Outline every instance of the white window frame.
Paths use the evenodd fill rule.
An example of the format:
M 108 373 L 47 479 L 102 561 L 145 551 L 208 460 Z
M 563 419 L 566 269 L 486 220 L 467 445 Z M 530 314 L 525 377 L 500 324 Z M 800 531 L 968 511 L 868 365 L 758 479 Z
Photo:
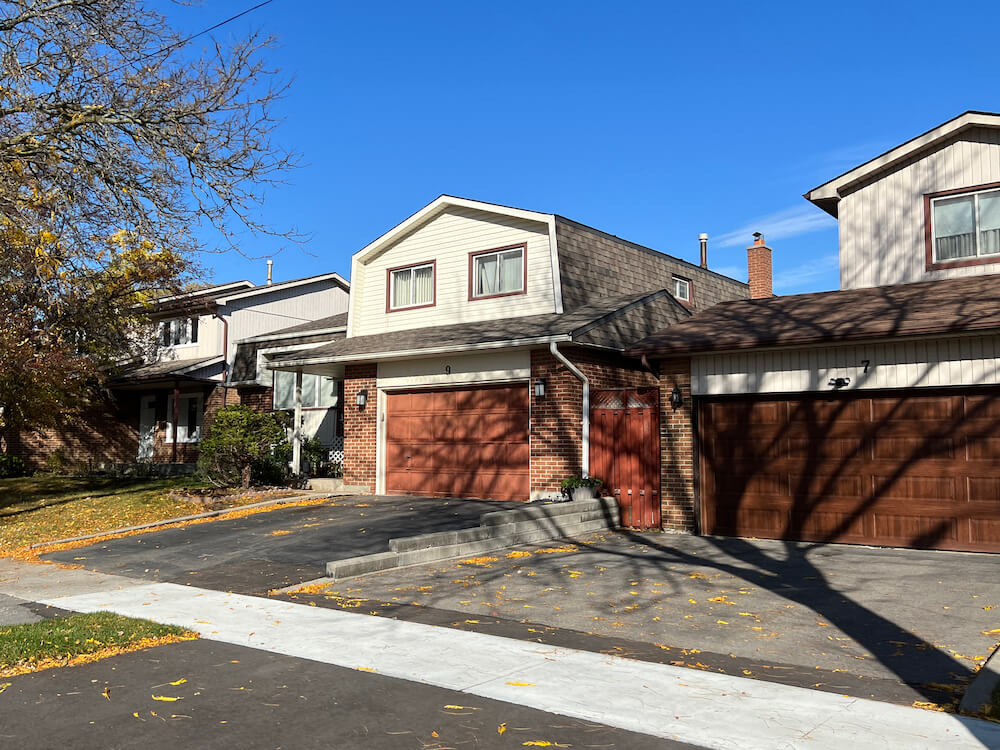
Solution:
M 526 261 L 525 244 L 513 246 L 477 253 L 472 256 L 471 299 L 477 299 L 525 293 Z M 496 292 L 477 294 L 476 289 L 478 285 L 479 275 L 478 265 L 481 261 L 495 256 L 497 257 L 496 272 Z M 500 288 L 504 277 L 502 272 L 503 256 L 515 252 L 519 252 L 521 263 L 521 273 L 518 277 L 519 288 L 506 290 Z
M 173 421 L 174 411 L 174 394 L 168 394 L 167 405 L 166 444 L 191 444 L 200 442 L 204 418 L 204 396 L 200 393 L 180 393 L 178 414 L 179 438 L 175 441 L 175 433 Z M 196 400 L 196 410 L 198 422 L 193 433 L 188 422 L 189 410 L 187 403 L 192 400 Z
M 279 411 L 294 409 L 294 384 L 295 372 L 275 370 L 273 374 L 272 387 L 272 410 Z M 315 403 L 310 404 L 303 401 L 302 409 L 334 409 L 339 407 L 338 398 L 338 387 L 333 388 L 332 400 L 325 404 L 318 397 L 321 392 L 319 385 L 325 379 L 336 383 L 338 379 L 328 376 L 316 374 L 303 373 L 303 387 L 307 378 L 315 378 L 316 386 L 313 391 L 317 398 Z M 277 400 L 278 394 L 277 382 L 279 374 L 290 376 L 293 382 L 291 401 L 288 405 L 279 405 Z M 305 392 L 305 386 L 302 391 Z
M 691 280 L 686 278 L 674 275 L 672 277 L 672 287 L 671 292 L 674 297 L 680 301 L 685 302 L 691 302 Z M 682 296 L 678 294 L 677 291 L 678 282 L 683 283 L 686 294 Z
M 946 264 L 973 261 L 983 258 L 995 258 L 1000 257 L 1000 251 L 993 253 L 981 253 L 980 248 L 980 238 L 981 230 L 979 196 L 994 193 L 1000 195 L 1000 188 L 994 187 L 964 192 L 939 195 L 930 199 L 930 211 L 932 254 L 933 262 Z M 976 255 L 955 258 L 941 259 L 938 254 L 938 238 L 936 232 L 936 204 L 940 201 L 944 201 L 972 197 L 974 203 L 973 218 L 974 222 L 973 231 Z
M 391 269 L 389 273 L 389 282 L 387 291 L 388 297 L 388 309 L 392 311 L 403 310 L 411 308 L 434 306 L 436 299 L 436 265 L 435 261 L 432 261 L 399 268 Z M 415 294 L 415 272 L 424 268 L 431 268 L 431 300 L 424 302 L 418 302 L 414 300 Z M 403 305 L 395 305 L 393 292 L 396 274 L 409 273 L 410 277 L 409 287 L 410 291 L 410 303 Z
M 159 344 L 165 348 L 173 349 L 198 346 L 199 340 L 191 341 L 193 332 L 200 340 L 200 316 L 184 317 L 161 321 L 159 331 Z M 170 344 L 163 344 L 164 331 L 170 329 Z

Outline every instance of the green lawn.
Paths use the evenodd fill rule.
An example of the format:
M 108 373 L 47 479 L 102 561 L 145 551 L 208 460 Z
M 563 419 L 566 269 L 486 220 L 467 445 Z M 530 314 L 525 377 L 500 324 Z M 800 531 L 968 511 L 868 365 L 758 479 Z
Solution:
M 69 477 L 41 474 L 31 477 L 0 479 L 0 555 L 27 545 L 165 519 L 197 512 L 204 509 L 200 505 L 168 497 L 170 490 L 203 486 L 191 478 L 151 479 L 117 479 L 97 477 Z
M 0 627 L 0 677 L 107 657 L 126 651 L 194 637 L 191 633 L 177 626 L 163 625 L 144 620 L 130 618 L 107 612 L 77 614 L 31 624 Z

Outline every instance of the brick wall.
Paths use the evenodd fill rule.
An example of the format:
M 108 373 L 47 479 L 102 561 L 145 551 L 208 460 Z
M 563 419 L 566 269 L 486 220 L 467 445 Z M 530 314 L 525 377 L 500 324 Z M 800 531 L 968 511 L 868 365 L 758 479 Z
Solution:
M 531 354 L 531 381 L 543 376 L 547 382 L 545 398 L 535 398 L 532 389 L 531 440 L 531 479 L 530 488 L 533 493 L 559 493 L 561 480 L 571 476 L 579 476 L 582 470 L 582 383 L 547 350 L 534 350 Z M 657 378 L 634 361 L 581 349 L 568 349 L 563 352 L 587 377 L 593 390 L 657 386 Z
M 346 484 L 367 486 L 374 492 L 376 480 L 376 453 L 377 401 L 376 384 L 377 366 L 373 364 L 364 365 L 348 365 L 345 370 L 344 387 L 344 479 Z M 364 388 L 368 390 L 368 402 L 362 410 L 357 405 L 357 393 Z
M 272 410 L 273 402 L 273 387 L 254 386 L 254 387 L 239 388 L 239 403 L 256 411 L 266 412 Z
M 763 238 L 758 238 L 754 245 L 747 248 L 748 256 L 748 275 L 751 299 L 769 298 L 773 296 L 772 287 L 772 249 L 763 244 Z
M 660 362 L 660 419 L 662 525 L 666 528 L 690 532 L 695 532 L 695 471 L 694 416 L 691 392 L 690 359 L 678 359 Z M 670 403 L 671 395 L 675 386 L 679 387 L 683 397 L 683 405 L 675 410 Z
M 4 446 L 6 452 L 21 457 L 30 470 L 45 470 L 46 458 L 58 449 L 71 466 L 86 469 L 99 463 L 134 461 L 138 450 L 138 395 L 131 392 L 98 395 L 81 414 L 67 419 L 56 428 L 41 431 L 27 430 L 11 436 Z

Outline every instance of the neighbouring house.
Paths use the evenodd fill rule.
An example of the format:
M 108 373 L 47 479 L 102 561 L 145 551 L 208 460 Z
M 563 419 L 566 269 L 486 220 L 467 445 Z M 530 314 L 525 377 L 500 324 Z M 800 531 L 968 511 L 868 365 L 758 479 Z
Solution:
M 703 247 L 702 265 L 693 264 L 558 216 L 443 195 L 352 256 L 352 288 L 344 338 L 290 353 L 262 351 L 266 366 L 274 370 L 344 380 L 344 478 L 349 484 L 366 486 L 376 493 L 528 500 L 558 495 L 561 480 L 587 473 L 603 478 L 622 496 L 655 498 L 656 516 L 636 520 L 636 525 L 659 526 L 658 380 L 640 359 L 623 357 L 624 349 L 648 335 L 722 301 L 747 297 L 748 285 L 708 270 Z
M 663 474 L 685 467 L 682 483 L 664 492 L 664 504 L 680 522 L 674 527 L 706 534 L 1000 552 L 1000 276 L 1000 159 L 1000 115 L 969 111 L 813 189 L 804 197 L 839 220 L 841 290 L 781 297 L 770 296 L 770 251 L 760 238 L 748 249 L 754 300 L 723 302 L 629 347 L 628 354 L 649 359 L 660 368 L 660 389 L 676 392 L 672 440 L 664 442 Z
M 334 272 L 303 278 L 258 286 L 249 281 L 232 282 L 159 299 L 151 314 L 157 337 L 152 354 L 142 361 L 123 366 L 109 380 L 81 418 L 54 429 L 24 432 L 13 439 L 6 451 L 21 456 L 31 468 L 43 468 L 52 454 L 71 466 L 98 467 L 117 464 L 148 463 L 164 465 L 163 471 L 190 469 L 197 460 L 198 444 L 219 407 L 240 402 L 259 409 L 286 408 L 287 390 L 279 380 L 276 402 L 270 373 L 257 373 L 246 363 L 246 353 L 272 341 L 283 346 L 308 345 L 309 336 L 296 331 L 322 320 L 320 331 L 329 336 L 339 314 L 347 313 L 349 283 Z M 335 450 L 339 383 L 315 382 L 318 393 L 312 401 L 317 415 L 307 426 L 306 435 L 317 435 Z

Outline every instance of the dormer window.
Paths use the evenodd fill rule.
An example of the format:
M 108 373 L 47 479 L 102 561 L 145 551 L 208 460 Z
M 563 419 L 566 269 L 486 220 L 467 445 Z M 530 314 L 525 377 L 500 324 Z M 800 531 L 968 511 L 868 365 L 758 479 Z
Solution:
M 393 269 L 389 269 L 387 309 L 391 311 L 432 306 L 435 302 L 435 261 Z
M 164 321 L 160 325 L 160 343 L 165 347 L 191 345 L 198 343 L 199 320 L 196 316 L 191 318 L 182 318 Z
M 953 192 L 935 197 L 929 195 L 931 225 L 929 234 L 933 244 L 933 262 L 963 265 L 977 263 L 982 256 L 1000 256 L 1000 190 L 994 189 L 957 194 Z M 988 262 L 999 262 L 1000 258 L 992 257 Z
M 526 284 L 525 245 L 519 244 L 470 254 L 470 299 L 476 299 L 525 293 Z
M 681 302 L 688 303 L 691 301 L 691 280 L 677 276 L 672 276 L 672 292 L 674 297 Z

